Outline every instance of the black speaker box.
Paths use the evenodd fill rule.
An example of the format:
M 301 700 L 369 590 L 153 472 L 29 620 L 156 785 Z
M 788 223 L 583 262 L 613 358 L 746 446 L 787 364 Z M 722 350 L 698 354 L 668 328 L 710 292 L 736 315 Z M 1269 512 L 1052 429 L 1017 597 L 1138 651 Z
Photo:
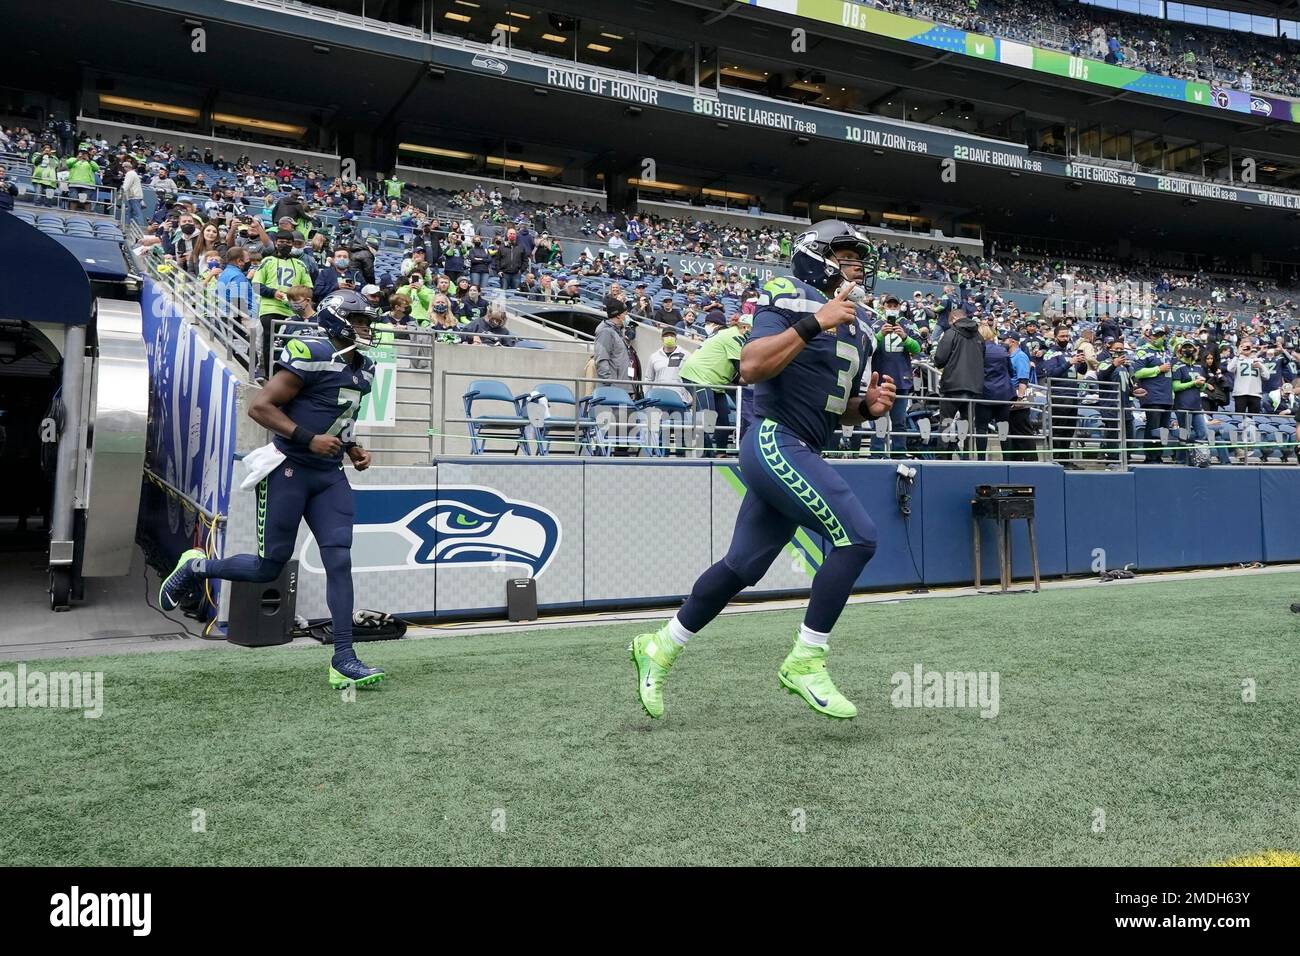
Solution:
M 528 621 L 536 620 L 538 616 L 536 582 L 533 578 L 507 580 L 506 584 L 507 590 L 506 599 L 508 618 L 511 622 Z
M 293 560 L 286 563 L 280 575 L 275 581 L 263 583 L 243 582 L 227 582 L 231 589 L 227 638 L 228 642 L 247 647 L 275 646 L 290 642 L 295 618 L 298 562 Z

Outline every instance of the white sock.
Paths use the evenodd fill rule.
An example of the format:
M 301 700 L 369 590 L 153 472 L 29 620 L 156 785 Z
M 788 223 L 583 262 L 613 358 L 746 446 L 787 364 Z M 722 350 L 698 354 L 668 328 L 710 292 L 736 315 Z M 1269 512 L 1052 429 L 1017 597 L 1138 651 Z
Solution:
M 691 638 L 695 636 L 695 632 L 687 630 L 679 621 L 676 615 L 667 624 L 668 632 L 673 641 L 680 646 L 685 646 Z
M 828 647 L 828 643 L 829 633 L 818 632 L 808 628 L 805 624 L 801 624 L 799 632 L 799 642 L 805 646 L 816 647 Z

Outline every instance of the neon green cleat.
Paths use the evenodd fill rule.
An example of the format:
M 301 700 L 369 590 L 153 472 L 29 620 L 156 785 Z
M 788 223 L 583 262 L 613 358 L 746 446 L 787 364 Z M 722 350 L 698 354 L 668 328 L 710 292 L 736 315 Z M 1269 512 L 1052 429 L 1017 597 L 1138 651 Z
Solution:
M 629 645 L 629 652 L 637 671 L 638 697 L 647 715 L 654 719 L 663 715 L 662 685 L 673 662 L 683 648 L 670 637 L 666 623 L 658 632 L 637 635 Z
M 781 666 L 779 673 L 780 684 L 792 694 L 802 697 L 812 710 L 831 718 L 842 719 L 853 719 L 857 714 L 857 708 L 838 691 L 826 670 L 825 660 L 827 651 L 826 647 L 815 647 L 803 644 L 796 638 L 795 645 Z
M 158 601 L 164 611 L 171 611 L 183 603 L 199 585 L 199 580 L 190 566 L 193 560 L 206 557 L 205 551 L 196 549 L 190 549 L 181 554 L 173 570 L 161 583 Z
M 385 678 L 386 674 L 382 669 L 367 666 L 354 657 L 337 665 L 331 663 L 328 676 L 330 688 L 336 690 L 352 685 L 360 687 L 380 682 Z

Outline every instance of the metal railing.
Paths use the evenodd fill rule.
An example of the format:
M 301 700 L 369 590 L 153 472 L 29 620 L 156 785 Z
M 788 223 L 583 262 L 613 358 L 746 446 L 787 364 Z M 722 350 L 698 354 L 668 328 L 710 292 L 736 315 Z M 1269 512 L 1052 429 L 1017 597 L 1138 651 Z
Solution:
M 542 378 L 536 375 L 498 374 L 444 370 L 440 372 L 442 412 L 437 430 L 430 428 L 430 436 L 437 440 L 439 454 L 447 454 L 447 439 L 468 443 L 471 455 L 500 451 L 548 456 L 554 449 L 576 455 L 607 456 L 622 452 L 634 457 L 735 457 L 742 396 L 739 385 L 709 392 L 730 393 L 736 419 L 728 424 L 718 424 L 720 416 L 716 410 L 702 408 L 697 392 L 704 387 L 682 383 L 651 385 L 634 380 L 611 380 L 579 376 Z M 472 382 L 518 383 L 517 390 L 507 389 L 509 400 L 488 394 L 472 396 Z M 463 411 L 465 400 L 495 402 L 491 412 L 477 411 L 471 403 L 470 414 L 447 414 L 451 407 Z M 615 389 L 627 396 L 606 400 L 595 394 L 598 389 Z M 492 449 L 487 443 L 505 443 L 505 448 Z M 683 390 L 691 398 L 681 400 Z
M 236 299 L 219 296 L 215 281 L 204 281 L 188 272 L 171 257 L 147 251 L 139 255 L 134 252 L 145 234 L 138 224 L 129 223 L 125 231 L 125 254 L 138 272 L 151 278 L 190 321 L 200 326 L 208 335 L 209 341 L 219 346 L 228 362 L 242 367 L 252 380 L 262 369 L 258 344 L 260 324 Z

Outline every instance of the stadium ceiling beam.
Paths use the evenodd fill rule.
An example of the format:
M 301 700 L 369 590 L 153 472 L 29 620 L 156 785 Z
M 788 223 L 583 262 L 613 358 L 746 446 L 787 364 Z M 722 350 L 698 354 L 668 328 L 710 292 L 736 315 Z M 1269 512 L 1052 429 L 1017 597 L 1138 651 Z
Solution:
M 745 8 L 750 5 L 737 0 L 733 0 L 721 10 L 708 16 L 702 21 L 702 25 L 709 26 L 727 17 L 737 10 Z
M 1130 90 L 1120 90 L 1114 94 L 1097 96 L 1088 99 L 1085 105 L 1092 106 L 1115 101 L 1126 98 L 1130 95 Z
M 936 57 L 925 59 L 919 64 L 909 67 L 913 71 L 920 71 L 945 62 L 954 56 L 954 52 L 948 51 Z

